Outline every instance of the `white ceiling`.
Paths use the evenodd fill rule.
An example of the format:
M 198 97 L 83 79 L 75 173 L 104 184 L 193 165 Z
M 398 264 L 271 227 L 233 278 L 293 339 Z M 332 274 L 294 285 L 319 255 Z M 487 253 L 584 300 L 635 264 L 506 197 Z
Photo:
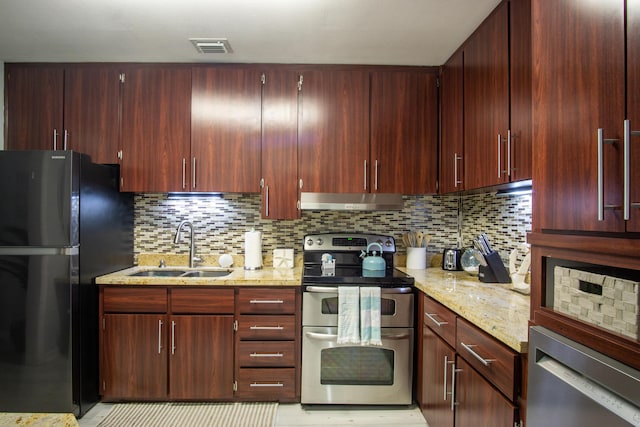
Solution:
M 422 65 L 441 65 L 501 0 L 173 0 L 0 0 L 0 61 L 9 62 L 200 62 Z M 189 38 L 227 38 L 233 50 L 231 54 L 199 54 L 190 42 Z

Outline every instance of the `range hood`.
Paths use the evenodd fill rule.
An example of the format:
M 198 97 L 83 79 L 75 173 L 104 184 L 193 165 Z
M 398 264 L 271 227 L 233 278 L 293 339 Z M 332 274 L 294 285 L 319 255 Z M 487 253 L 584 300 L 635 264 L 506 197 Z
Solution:
M 403 210 L 403 199 L 401 194 L 385 194 L 353 193 L 321 193 L 301 192 L 301 210 L 330 210 L 355 211 Z

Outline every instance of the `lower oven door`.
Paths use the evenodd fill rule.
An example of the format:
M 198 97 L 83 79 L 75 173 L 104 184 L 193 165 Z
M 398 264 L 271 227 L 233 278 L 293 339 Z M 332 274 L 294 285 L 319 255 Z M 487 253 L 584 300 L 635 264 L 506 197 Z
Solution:
M 303 327 L 301 399 L 302 404 L 404 404 L 408 405 L 412 403 L 412 376 L 413 328 L 382 328 L 382 346 L 363 346 L 351 344 L 337 345 L 337 327 Z

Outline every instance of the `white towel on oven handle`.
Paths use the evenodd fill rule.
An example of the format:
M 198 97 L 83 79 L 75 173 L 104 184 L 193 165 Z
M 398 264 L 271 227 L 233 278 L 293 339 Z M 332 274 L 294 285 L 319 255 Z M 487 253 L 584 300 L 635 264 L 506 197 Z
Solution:
M 360 344 L 360 296 L 359 287 L 355 286 L 340 286 L 338 289 L 338 329 L 337 344 Z
M 378 287 L 360 287 L 360 341 L 361 345 L 375 345 L 382 346 L 381 335 L 381 289 Z

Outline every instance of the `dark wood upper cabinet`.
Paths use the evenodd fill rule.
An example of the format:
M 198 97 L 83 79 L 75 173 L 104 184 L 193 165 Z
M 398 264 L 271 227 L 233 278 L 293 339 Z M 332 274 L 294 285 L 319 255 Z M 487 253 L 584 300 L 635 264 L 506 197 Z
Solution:
M 463 81 L 464 51 L 460 50 L 453 55 L 442 68 L 440 80 L 441 112 L 441 131 L 439 192 L 443 194 L 464 190 L 464 172 L 463 168 L 464 150 L 464 128 Z
M 585 2 L 580 0 L 546 1 L 532 0 L 534 77 L 533 82 L 533 138 L 536 142 L 534 161 L 534 231 L 551 230 L 619 232 L 625 230 L 622 207 L 623 201 L 623 127 L 625 116 L 625 18 L 624 2 Z M 638 109 L 633 110 L 634 102 L 637 107 L 637 49 L 631 49 L 638 41 L 638 32 L 629 32 L 629 87 L 626 92 L 629 97 L 629 117 L 638 117 Z M 637 11 L 629 10 L 629 30 L 637 26 Z M 602 175 L 599 179 L 599 128 L 602 133 Z M 633 194 L 638 195 L 637 161 Z M 640 129 L 640 120 L 635 119 L 634 127 Z M 636 157 L 638 137 L 634 140 Z M 597 217 L 600 209 L 602 213 L 602 221 Z
M 626 2 L 627 8 L 626 12 L 627 22 L 627 113 L 626 117 L 629 121 L 630 132 L 636 131 L 635 135 L 631 132 L 629 142 L 630 146 L 629 171 L 629 219 L 626 227 L 627 231 L 640 232 L 640 135 L 636 132 L 640 130 L 640 8 L 640 4 L 636 1 Z
M 60 66 L 25 66 L 8 64 L 6 72 L 6 148 L 13 150 L 50 150 L 63 149 L 63 108 L 64 68 Z
M 261 71 L 252 68 L 202 67 L 193 69 L 192 80 L 191 129 L 191 160 L 192 174 L 190 182 L 192 191 L 208 191 L 258 193 L 260 188 L 261 136 Z
M 355 193 L 369 192 L 371 183 L 368 178 L 371 165 L 369 159 L 369 73 L 364 71 L 321 70 L 304 72 L 300 98 L 299 148 L 299 168 L 298 172 L 303 184 L 302 192 L 332 192 Z
M 371 75 L 371 154 L 369 172 L 369 184 L 371 192 L 413 194 L 436 193 L 437 187 L 438 96 L 437 74 L 415 71 L 373 71 Z
M 298 181 L 298 85 L 301 74 L 291 71 L 270 71 L 264 73 L 264 79 L 262 101 L 262 200 L 261 207 L 262 217 L 266 219 L 296 219 L 300 217 L 300 211 L 297 206 L 299 186 Z
M 476 31 L 464 48 L 464 128 L 465 146 L 464 167 L 465 189 L 471 189 L 485 187 L 508 182 L 506 147 L 509 129 L 509 12 L 508 3 L 501 3 Z
M 158 192 L 185 191 L 190 190 L 191 174 L 190 148 L 191 74 L 191 67 L 147 65 L 129 67 L 125 71 L 125 81 L 123 85 L 122 128 L 122 157 L 121 164 L 122 190 L 134 192 Z
M 121 83 L 119 70 L 113 66 L 109 67 L 85 67 L 79 66 L 65 69 L 64 98 L 64 120 L 63 143 L 67 149 L 89 154 L 95 163 L 118 163 L 120 119 L 120 89 Z

